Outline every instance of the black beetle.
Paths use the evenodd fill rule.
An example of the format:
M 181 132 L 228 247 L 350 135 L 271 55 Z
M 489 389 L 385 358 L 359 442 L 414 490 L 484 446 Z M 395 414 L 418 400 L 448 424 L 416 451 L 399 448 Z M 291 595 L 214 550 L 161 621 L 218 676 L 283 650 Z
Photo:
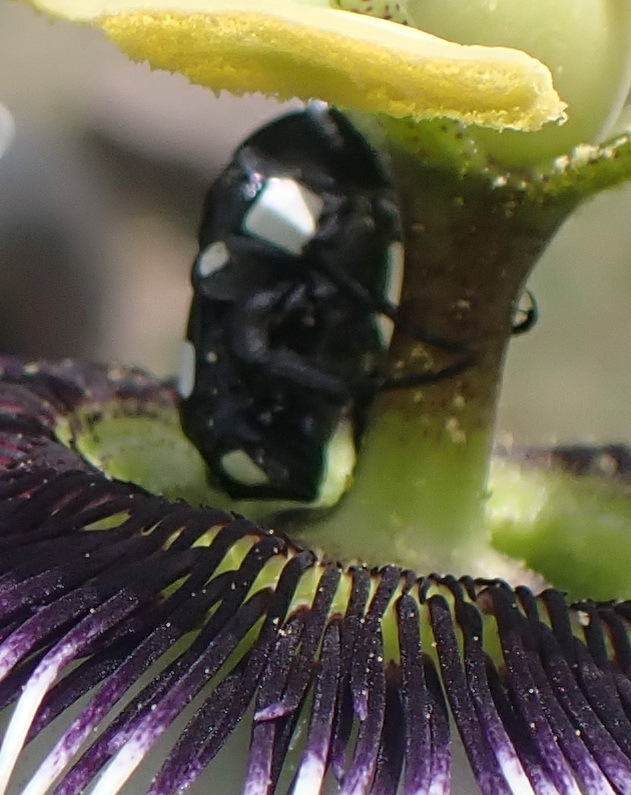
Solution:
M 234 499 L 278 499 L 324 504 L 335 503 L 349 484 L 368 410 L 378 390 L 436 381 L 464 370 L 475 358 L 465 345 L 430 337 L 417 328 L 407 328 L 396 315 L 402 284 L 403 254 L 399 216 L 392 187 L 378 157 L 363 138 L 340 113 L 319 104 L 281 118 L 256 132 L 237 149 L 233 159 L 211 188 L 205 202 L 199 239 L 200 251 L 192 271 L 193 297 L 180 379 L 180 412 L 183 429 L 204 457 L 214 482 Z M 461 355 L 458 361 L 442 370 L 399 379 L 382 377 L 383 364 L 394 325 L 424 342 Z

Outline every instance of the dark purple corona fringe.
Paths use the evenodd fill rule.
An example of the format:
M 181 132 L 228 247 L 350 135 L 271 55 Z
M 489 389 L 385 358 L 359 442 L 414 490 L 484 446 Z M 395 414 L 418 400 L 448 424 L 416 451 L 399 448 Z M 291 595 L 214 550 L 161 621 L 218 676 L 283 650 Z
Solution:
M 546 447 L 517 447 L 508 449 L 501 446 L 496 447 L 496 454 L 502 457 L 509 457 L 512 461 L 540 469 L 555 469 L 565 471 L 580 477 L 594 476 L 619 481 L 626 484 L 631 482 L 631 445 L 618 443 L 603 445 L 589 445 L 581 444 Z
M 562 593 L 550 589 L 539 596 L 501 583 L 433 576 L 420 579 L 391 565 L 374 572 L 322 562 L 287 539 L 230 514 L 170 503 L 131 485 L 111 481 L 55 441 L 55 419 L 87 400 L 110 400 L 115 394 L 168 401 L 169 389 L 140 374 L 61 366 L 30 369 L 4 359 L 5 382 L 0 386 L 0 700 L 7 726 L 0 752 L 0 792 L 79 794 L 93 784 L 96 795 L 139 791 L 132 776 L 150 762 L 157 771 L 147 789 L 153 795 L 172 795 L 202 781 L 212 791 L 212 762 L 242 719 L 250 722 L 250 750 L 243 762 L 243 791 L 251 795 L 282 791 L 310 795 L 335 785 L 342 794 L 449 793 L 451 786 L 451 723 L 456 729 L 481 793 L 501 793 L 631 793 L 631 603 L 568 605 Z M 33 774 L 22 770 L 23 748 L 55 720 L 55 735 L 38 751 Z M 150 752 L 167 737 L 169 746 L 158 764 Z

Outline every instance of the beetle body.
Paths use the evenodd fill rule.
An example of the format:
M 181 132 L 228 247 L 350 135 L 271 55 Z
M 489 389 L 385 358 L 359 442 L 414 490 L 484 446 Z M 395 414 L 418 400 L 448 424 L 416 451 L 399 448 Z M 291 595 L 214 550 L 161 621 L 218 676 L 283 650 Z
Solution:
M 402 262 L 399 221 L 391 187 L 372 149 L 341 115 L 320 105 L 281 118 L 254 134 L 238 150 L 207 196 L 199 239 L 200 249 L 192 274 L 194 295 L 188 328 L 180 391 L 182 427 L 206 460 L 213 480 L 233 498 L 276 498 L 321 503 L 325 491 L 336 502 L 349 480 L 368 409 L 378 387 L 380 366 L 388 343 L 387 318 L 374 309 L 374 303 L 398 302 Z

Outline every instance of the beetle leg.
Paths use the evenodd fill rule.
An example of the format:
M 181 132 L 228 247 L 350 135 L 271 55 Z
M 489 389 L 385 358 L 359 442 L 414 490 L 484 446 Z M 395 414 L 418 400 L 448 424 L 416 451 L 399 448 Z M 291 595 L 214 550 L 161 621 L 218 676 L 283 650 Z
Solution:
M 348 389 L 342 379 L 324 371 L 311 363 L 302 355 L 286 347 L 273 346 L 271 342 L 271 330 L 279 315 L 283 313 L 286 301 L 290 295 L 290 291 L 279 295 L 279 291 L 261 291 L 236 307 L 233 314 L 230 341 L 233 355 L 246 365 L 264 372 L 265 380 L 270 381 L 277 379 L 296 387 L 311 389 L 338 401 L 345 401 L 349 399 Z
M 538 307 L 533 293 L 529 290 L 525 290 L 521 297 L 514 314 L 514 319 L 518 317 L 524 318 L 514 323 L 512 327 L 512 335 L 519 335 L 528 332 L 536 323 L 538 319 Z M 525 306 L 522 303 L 524 300 Z

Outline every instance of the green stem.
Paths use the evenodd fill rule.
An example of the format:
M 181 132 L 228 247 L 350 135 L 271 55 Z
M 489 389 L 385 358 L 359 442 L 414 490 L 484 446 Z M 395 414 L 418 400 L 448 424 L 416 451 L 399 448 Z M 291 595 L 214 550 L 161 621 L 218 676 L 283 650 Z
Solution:
M 378 398 L 360 454 L 354 485 L 335 510 L 309 526 L 292 527 L 308 545 L 323 548 L 330 556 L 373 563 L 389 560 L 424 571 L 431 569 L 499 575 L 508 574 L 491 547 L 484 521 L 488 474 L 498 394 L 506 348 L 511 336 L 513 312 L 528 273 L 570 206 L 529 200 L 522 184 L 513 185 L 480 168 L 463 172 L 461 129 L 455 125 L 424 124 L 411 126 L 389 120 L 387 132 L 392 170 L 401 208 L 406 264 L 400 315 L 403 322 L 395 331 L 389 354 L 389 377 L 420 375 L 469 361 L 461 372 L 433 383 L 383 391 Z M 404 328 L 420 328 L 425 334 L 462 345 L 461 351 L 424 343 Z M 433 152 L 432 161 L 418 155 L 425 151 Z
M 568 154 L 555 159 L 549 168 L 536 175 L 529 189 L 533 196 L 545 194 L 549 201 L 559 202 L 585 199 L 602 191 L 617 187 L 629 181 L 631 177 L 631 133 L 626 131 L 599 145 L 579 145 Z

